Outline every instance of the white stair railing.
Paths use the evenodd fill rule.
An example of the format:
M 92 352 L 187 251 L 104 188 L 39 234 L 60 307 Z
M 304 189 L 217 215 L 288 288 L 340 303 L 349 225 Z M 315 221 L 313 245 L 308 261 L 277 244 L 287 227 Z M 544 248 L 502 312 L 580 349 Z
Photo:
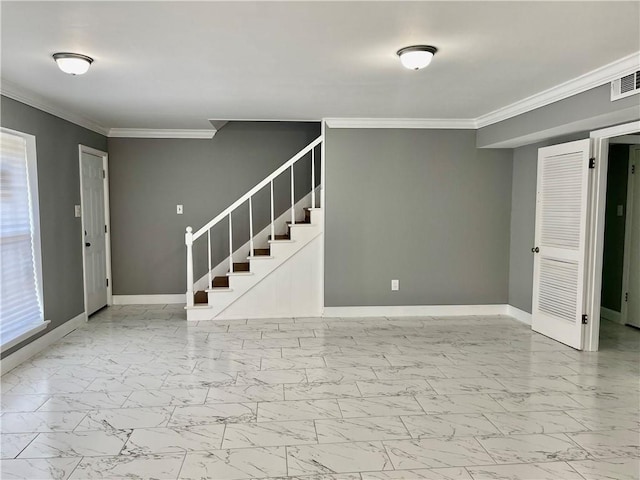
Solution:
M 246 202 L 248 202 L 249 214 L 250 255 L 254 255 L 253 234 L 253 218 L 252 197 L 266 186 L 270 186 L 270 222 L 271 240 L 275 239 L 274 180 L 285 171 L 290 169 L 291 205 L 291 222 L 295 224 L 295 200 L 294 165 L 311 152 L 311 186 L 312 208 L 316 207 L 315 192 L 315 148 L 322 143 L 323 138 L 320 136 L 308 145 L 223 211 L 201 228 L 194 233 L 192 227 L 186 227 L 185 242 L 187 250 L 187 282 L 186 303 L 188 307 L 194 306 L 194 276 L 193 253 L 193 243 L 206 233 L 207 237 L 208 273 L 208 289 L 213 288 L 211 248 L 211 229 L 226 218 L 228 218 L 229 240 L 229 271 L 233 273 L 233 242 L 232 213 Z

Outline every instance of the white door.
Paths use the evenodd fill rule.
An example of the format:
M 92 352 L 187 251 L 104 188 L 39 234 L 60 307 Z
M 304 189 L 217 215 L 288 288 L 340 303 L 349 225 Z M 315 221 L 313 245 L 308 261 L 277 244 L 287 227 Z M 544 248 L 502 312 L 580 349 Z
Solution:
M 629 277 L 627 291 L 628 295 L 626 304 L 626 323 L 640 328 L 640 185 L 635 180 L 638 175 L 638 170 L 640 167 L 640 149 L 634 149 L 634 155 L 631 161 L 629 173 L 634 176 L 633 183 L 629 182 L 633 187 L 633 192 L 628 210 L 631 220 L 627 225 L 630 223 L 630 241 L 628 273 Z
M 103 166 L 103 161 L 102 157 L 82 151 L 80 160 L 81 192 L 81 205 L 84 242 L 84 280 L 86 304 L 86 313 L 89 315 L 107 305 L 106 240 L 105 205 Z
M 533 300 L 532 311 L 532 329 L 540 333 L 577 349 L 583 349 L 583 331 L 582 316 L 584 312 L 587 225 L 589 177 L 589 147 L 591 141 L 587 139 L 539 149 L 537 186 L 534 258 Z

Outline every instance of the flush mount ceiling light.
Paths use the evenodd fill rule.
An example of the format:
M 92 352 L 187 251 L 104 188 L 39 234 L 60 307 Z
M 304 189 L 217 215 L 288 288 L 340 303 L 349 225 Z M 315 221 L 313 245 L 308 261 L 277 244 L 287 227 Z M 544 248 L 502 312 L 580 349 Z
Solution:
M 405 47 L 397 51 L 397 53 L 403 66 L 412 70 L 418 70 L 424 68 L 429 65 L 434 55 L 437 51 L 437 48 L 429 45 L 417 45 Z
M 84 55 L 73 53 L 61 52 L 53 54 L 53 57 L 60 69 L 67 74 L 76 75 L 80 75 L 87 72 L 93 60 L 92 58 Z

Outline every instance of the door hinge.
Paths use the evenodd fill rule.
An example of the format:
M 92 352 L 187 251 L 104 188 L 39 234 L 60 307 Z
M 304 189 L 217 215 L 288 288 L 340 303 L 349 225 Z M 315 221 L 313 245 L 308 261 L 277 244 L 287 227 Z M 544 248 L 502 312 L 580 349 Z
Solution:
M 107 227 L 105 224 L 104 229 L 105 233 L 107 233 Z
M 628 292 L 625 292 L 625 296 L 624 299 L 625 297 L 625 302 L 628 302 Z
M 106 178 L 106 173 L 104 169 L 102 171 L 103 179 Z
M 582 317 L 582 324 L 588 324 L 588 318 L 587 314 L 583 314 Z
M 109 280 L 107 277 L 106 281 L 106 285 L 108 288 L 109 284 Z
M 631 167 L 631 174 L 635 174 L 635 169 L 636 165 L 634 163 Z
M 590 169 L 594 169 L 595 167 L 595 157 L 591 157 L 589 160 L 589 167 Z

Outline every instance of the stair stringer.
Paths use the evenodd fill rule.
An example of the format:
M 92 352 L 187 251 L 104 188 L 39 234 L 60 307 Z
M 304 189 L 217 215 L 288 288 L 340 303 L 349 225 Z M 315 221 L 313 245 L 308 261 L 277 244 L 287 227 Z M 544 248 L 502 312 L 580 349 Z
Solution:
M 321 316 L 322 311 L 321 302 L 321 286 L 322 278 L 321 251 L 323 243 L 322 232 L 273 270 L 268 276 L 264 278 L 214 318 L 218 320 L 224 320 L 250 318 L 316 317 Z
M 271 253 L 269 257 L 250 257 L 250 272 L 228 273 L 229 279 L 229 289 L 223 289 L 219 288 L 208 290 L 208 305 L 199 305 L 192 307 L 187 307 L 187 321 L 200 321 L 218 319 L 219 315 L 240 298 L 265 279 L 307 245 L 322 234 L 322 212 L 316 208 L 311 215 L 311 224 L 297 224 L 291 226 L 290 240 L 273 241 L 269 242 Z M 319 262 L 322 256 L 318 254 L 317 258 Z

